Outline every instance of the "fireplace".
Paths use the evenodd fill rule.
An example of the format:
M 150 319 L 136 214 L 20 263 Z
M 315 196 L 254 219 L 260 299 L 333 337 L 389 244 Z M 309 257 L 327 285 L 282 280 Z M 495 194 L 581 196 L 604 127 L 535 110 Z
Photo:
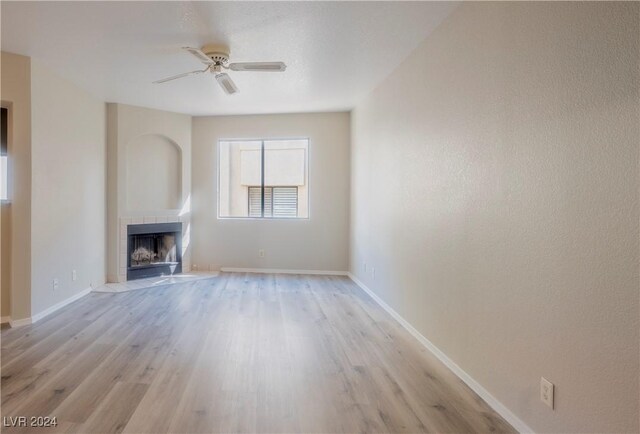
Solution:
M 181 249 L 182 231 L 182 223 L 134 224 L 127 226 L 127 280 L 132 280 L 156 276 L 171 275 L 182 272 L 182 253 Z

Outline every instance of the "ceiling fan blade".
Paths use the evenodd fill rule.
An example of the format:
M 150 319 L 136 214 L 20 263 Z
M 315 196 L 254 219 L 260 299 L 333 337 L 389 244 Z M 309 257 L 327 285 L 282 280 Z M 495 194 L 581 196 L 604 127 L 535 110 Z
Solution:
M 204 70 L 198 70 L 179 74 L 165 78 L 155 81 L 152 83 L 157 84 L 162 83 L 181 78 L 191 75 L 205 73 L 208 69 L 208 68 Z
M 208 56 L 203 52 L 200 49 L 191 47 L 183 47 L 183 49 L 189 52 L 196 57 L 203 63 L 207 65 L 215 64 L 214 63 L 214 61 Z
M 266 72 L 282 72 L 286 70 L 286 64 L 282 62 L 242 62 L 240 63 L 232 63 L 228 65 L 228 69 L 235 71 L 243 71 Z
M 231 95 L 239 91 L 238 90 L 235 84 L 228 74 L 224 73 L 219 73 L 215 77 L 219 84 L 226 93 Z

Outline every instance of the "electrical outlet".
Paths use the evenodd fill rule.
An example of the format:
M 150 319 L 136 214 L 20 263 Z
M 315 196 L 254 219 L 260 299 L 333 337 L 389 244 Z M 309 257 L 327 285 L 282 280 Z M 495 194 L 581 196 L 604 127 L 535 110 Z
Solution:
M 192 269 L 193 271 L 197 271 L 198 269 L 198 268 L 197 264 L 192 264 Z
M 259 255 L 259 257 L 264 258 L 265 256 L 265 250 L 263 249 L 259 249 L 258 253 Z
M 543 377 L 541 377 L 540 388 L 540 398 L 542 402 L 552 409 L 554 408 L 554 384 L 550 382 Z
M 59 287 L 59 280 L 56 278 L 55 277 L 52 281 L 52 287 L 54 291 L 58 289 Z
M 77 272 L 76 270 L 72 270 L 72 281 L 76 281 L 77 279 Z

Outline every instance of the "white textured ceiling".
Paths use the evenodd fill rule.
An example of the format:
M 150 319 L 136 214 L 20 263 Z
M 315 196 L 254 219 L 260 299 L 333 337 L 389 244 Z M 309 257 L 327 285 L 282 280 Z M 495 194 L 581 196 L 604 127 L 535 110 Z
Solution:
M 437 2 L 12 2 L 2 1 L 1 50 L 29 56 L 39 60 L 61 75 L 106 101 L 124 103 L 197 115 L 329 111 L 350 109 L 396 67 L 455 7 L 455 3 Z M 225 95 L 210 74 L 192 76 L 164 84 L 151 84 L 156 79 L 201 68 L 201 64 L 191 55 L 179 49 L 183 46 L 201 46 L 207 43 L 225 43 L 231 47 L 231 61 L 283 61 L 289 66 L 285 73 L 230 72 L 241 92 L 232 96 Z

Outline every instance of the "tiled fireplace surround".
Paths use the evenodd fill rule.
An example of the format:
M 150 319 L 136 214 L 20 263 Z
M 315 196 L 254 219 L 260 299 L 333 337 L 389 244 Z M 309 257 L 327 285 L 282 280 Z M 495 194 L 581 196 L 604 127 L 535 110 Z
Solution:
M 191 271 L 190 260 L 188 250 L 190 231 L 190 220 L 188 215 L 179 216 L 177 215 L 169 216 L 165 215 L 163 216 L 143 216 L 121 217 L 119 220 L 118 263 L 118 270 L 117 283 L 127 282 L 127 226 L 135 224 L 167 223 L 178 222 L 182 222 L 182 235 L 183 239 L 182 248 L 182 267 L 183 273 Z

